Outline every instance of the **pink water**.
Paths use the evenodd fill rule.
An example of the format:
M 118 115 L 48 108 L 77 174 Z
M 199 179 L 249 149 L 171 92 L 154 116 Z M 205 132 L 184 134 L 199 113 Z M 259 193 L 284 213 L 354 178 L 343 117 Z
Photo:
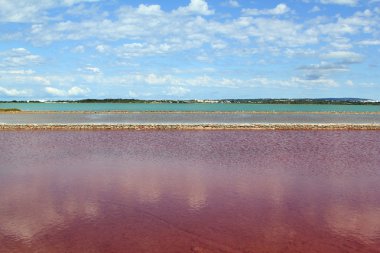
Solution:
M 0 132 L 0 252 L 76 253 L 83 252 L 105 253 L 134 252 L 324 252 L 380 252 L 380 131 L 89 131 L 17 131 L 11 132 Z

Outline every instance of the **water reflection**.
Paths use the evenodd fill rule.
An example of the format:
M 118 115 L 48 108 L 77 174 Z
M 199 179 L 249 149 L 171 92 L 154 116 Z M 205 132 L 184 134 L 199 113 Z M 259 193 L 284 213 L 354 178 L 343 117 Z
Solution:
M 126 247 L 134 252 L 177 252 L 215 251 L 236 252 L 292 252 L 297 251 L 346 252 L 375 252 L 380 246 L 380 187 L 378 183 L 380 159 L 379 134 L 375 132 L 363 132 L 242 131 L 194 132 L 190 131 L 156 132 L 0 132 L 0 193 L 0 252 L 48 252 L 52 249 L 57 252 L 80 252 L 86 249 L 95 252 L 125 252 Z
M 332 206 L 327 215 L 327 221 L 332 230 L 337 233 L 345 235 L 355 235 L 362 240 L 369 243 L 375 241 L 379 239 L 380 231 L 380 208 L 378 207 L 370 208 L 372 207 L 366 207 L 356 208 L 351 206 L 338 205 Z

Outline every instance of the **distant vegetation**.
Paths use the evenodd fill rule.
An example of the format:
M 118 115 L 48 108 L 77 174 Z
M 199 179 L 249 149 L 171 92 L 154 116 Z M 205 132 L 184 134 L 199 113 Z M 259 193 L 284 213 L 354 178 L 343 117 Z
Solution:
M 9 108 L 3 109 L 5 108 L 0 108 L 0 112 L 11 112 L 22 111 L 20 109 L 14 108 Z
M 212 103 L 235 104 L 321 104 L 344 105 L 380 105 L 380 101 L 374 101 L 369 99 L 353 98 L 324 98 L 310 99 L 306 98 L 302 99 L 237 99 L 203 100 L 151 100 L 129 99 L 93 99 L 71 100 L 44 101 L 4 101 L 0 103 L 42 103 L 46 102 L 63 103 L 150 103 L 148 104 L 157 103 L 173 103 L 180 104 L 203 103 Z

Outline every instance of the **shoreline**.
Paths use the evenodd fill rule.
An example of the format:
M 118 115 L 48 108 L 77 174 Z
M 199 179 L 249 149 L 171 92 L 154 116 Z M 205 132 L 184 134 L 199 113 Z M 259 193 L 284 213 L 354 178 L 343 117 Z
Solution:
M 338 111 L 310 111 L 312 112 L 304 111 L 244 111 L 130 111 L 116 110 L 114 111 L 0 111 L 0 115 L 3 114 L 270 114 L 323 114 L 331 115 L 342 114 L 369 115 L 380 115 L 380 111 L 372 112 L 359 112 L 351 111 L 353 112 L 346 111 L 342 112 Z
M 292 124 L 287 124 L 190 124 L 144 124 L 0 124 L 0 131 L 27 130 L 138 130 L 136 131 L 143 130 L 380 130 L 380 124 Z

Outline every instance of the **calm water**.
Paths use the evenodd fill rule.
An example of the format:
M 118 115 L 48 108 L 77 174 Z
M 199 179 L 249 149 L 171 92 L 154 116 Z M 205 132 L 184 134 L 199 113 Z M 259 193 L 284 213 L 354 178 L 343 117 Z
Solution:
M 285 105 L 263 104 L 207 104 L 203 103 L 185 104 L 128 104 L 106 103 L 77 104 L 73 103 L 0 103 L 0 108 L 18 108 L 27 111 L 110 111 L 119 110 L 132 111 L 269 111 L 284 112 L 288 111 L 311 112 L 313 111 L 318 112 L 330 111 L 328 112 L 380 112 L 380 105 Z
M 2 131 L 0 138 L 0 252 L 78 253 L 131 252 L 342 252 L 380 252 L 380 133 L 376 131 L 135 131 L 14 131 Z
M 261 114 L 247 113 L 242 112 L 238 113 L 190 113 L 182 112 L 174 113 L 164 112 L 160 113 L 138 112 L 133 113 L 20 113 L 0 114 L 0 124 L 80 124 L 105 124 L 109 125 L 118 124 L 156 124 L 160 125 L 175 124 L 197 125 L 198 124 L 283 124 L 287 123 L 300 124 L 380 124 L 380 114 L 350 114 L 346 113 L 342 114 L 337 113 L 331 114 L 292 113 L 281 114 L 265 113 Z

